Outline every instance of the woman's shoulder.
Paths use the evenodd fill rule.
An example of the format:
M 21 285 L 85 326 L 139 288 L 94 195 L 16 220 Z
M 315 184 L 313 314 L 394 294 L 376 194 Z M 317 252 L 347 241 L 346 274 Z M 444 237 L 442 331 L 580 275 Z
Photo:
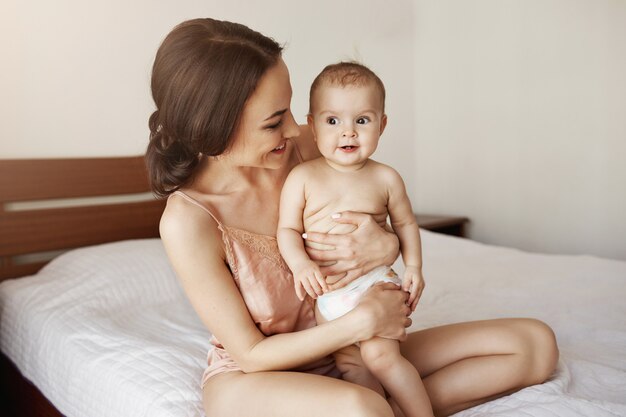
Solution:
M 161 237 L 165 242 L 169 242 L 186 246 L 190 244 L 197 244 L 198 240 L 211 241 L 218 243 L 221 241 L 221 234 L 217 221 L 206 209 L 202 209 L 199 204 L 194 203 L 182 194 L 176 193 L 168 197 L 166 205 L 160 220 L 159 228 Z
M 321 155 L 313 138 L 313 133 L 308 125 L 300 125 L 300 136 L 290 139 L 294 144 L 302 157 L 303 161 L 308 161 L 317 158 Z

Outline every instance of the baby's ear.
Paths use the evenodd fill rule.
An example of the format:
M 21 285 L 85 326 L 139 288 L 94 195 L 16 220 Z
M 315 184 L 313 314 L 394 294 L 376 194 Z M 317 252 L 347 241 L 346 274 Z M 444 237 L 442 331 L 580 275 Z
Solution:
M 387 123 L 387 115 L 385 114 L 384 113 L 381 119 L 380 128 L 380 135 L 382 135 L 386 127 Z
M 313 138 L 315 142 L 316 140 L 316 134 L 315 129 L 313 116 L 309 113 L 308 115 L 307 113 L 307 123 L 313 135 Z

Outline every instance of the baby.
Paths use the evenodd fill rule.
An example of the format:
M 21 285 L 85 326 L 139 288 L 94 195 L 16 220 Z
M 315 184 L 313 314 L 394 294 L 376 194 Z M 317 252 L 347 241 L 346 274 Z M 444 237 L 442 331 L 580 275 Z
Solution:
M 296 292 L 301 299 L 307 294 L 316 300 L 316 317 L 319 324 L 342 316 L 355 307 L 364 293 L 377 282 L 394 282 L 410 294 L 408 303 L 414 311 L 424 286 L 419 231 L 402 178 L 393 168 L 369 159 L 376 149 L 387 122 L 384 111 L 385 93 L 383 82 L 367 67 L 356 63 L 339 63 L 325 68 L 312 83 L 310 95 L 310 111 L 307 119 L 322 157 L 300 164 L 293 169 L 286 180 L 281 194 L 280 215 L 277 237 L 281 253 L 293 273 Z M 319 266 L 308 257 L 303 242 L 303 232 L 318 232 L 338 234 L 350 233 L 356 226 L 334 222 L 335 214 L 344 211 L 367 212 L 384 225 L 389 215 L 393 230 L 398 236 L 405 269 L 402 281 L 389 266 L 381 266 L 341 288 L 328 292 L 328 282 L 336 281 L 338 277 L 324 277 Z M 333 354 L 344 379 L 371 388 L 385 396 L 385 389 L 407 417 L 432 416 L 433 412 L 420 376 L 414 366 L 400 354 L 399 341 L 377 337 L 343 349 Z M 326 249 L 307 241 L 308 246 Z

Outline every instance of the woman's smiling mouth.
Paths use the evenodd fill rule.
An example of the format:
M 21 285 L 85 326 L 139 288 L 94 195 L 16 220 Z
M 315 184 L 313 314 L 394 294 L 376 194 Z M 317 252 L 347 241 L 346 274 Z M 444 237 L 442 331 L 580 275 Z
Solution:
M 283 143 L 272 150 L 273 153 L 281 153 L 285 150 L 286 146 L 286 141 L 283 142 Z

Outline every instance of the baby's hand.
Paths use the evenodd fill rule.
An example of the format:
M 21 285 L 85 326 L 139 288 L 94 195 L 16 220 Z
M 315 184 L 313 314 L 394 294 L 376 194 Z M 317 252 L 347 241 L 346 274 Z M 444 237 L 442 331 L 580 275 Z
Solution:
M 307 293 L 311 298 L 315 299 L 319 296 L 329 291 L 328 285 L 325 280 L 323 275 L 320 270 L 319 266 L 314 261 L 310 261 L 305 263 L 293 273 L 294 277 L 294 284 L 296 293 L 299 299 L 303 301 Z
M 406 265 L 402 282 L 402 289 L 405 291 L 410 293 L 407 303 L 411 309 L 411 311 L 414 311 L 416 307 L 421 296 L 423 290 L 425 286 L 425 282 L 422 273 L 421 269 L 414 266 L 407 266 Z

